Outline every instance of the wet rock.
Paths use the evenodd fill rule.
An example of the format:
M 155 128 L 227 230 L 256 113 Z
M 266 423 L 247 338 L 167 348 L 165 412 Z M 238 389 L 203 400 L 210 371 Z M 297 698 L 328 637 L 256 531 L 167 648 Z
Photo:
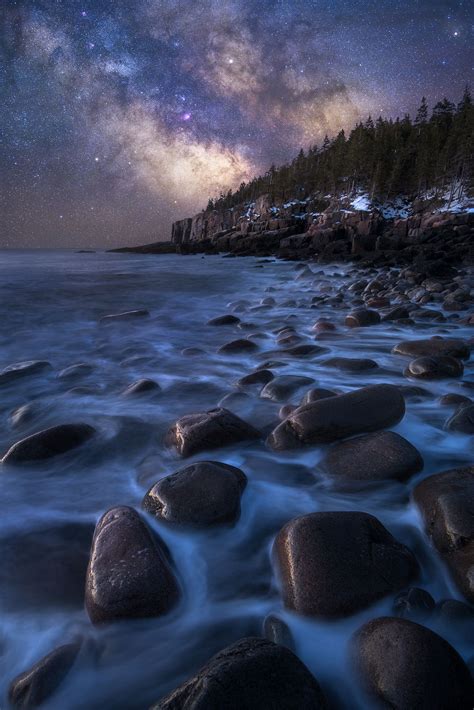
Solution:
M 328 706 L 318 683 L 306 667 L 289 649 L 262 638 L 247 637 L 241 640 L 218 653 L 193 677 L 155 705 L 149 710 L 175 710 L 187 708 L 195 710 L 259 710 L 265 708 L 276 710 L 326 710 Z
M 268 445 L 275 450 L 284 450 L 312 444 L 327 443 L 358 434 L 383 429 L 398 423 L 403 418 L 405 411 L 404 397 L 394 385 L 373 385 L 345 394 L 316 401 L 299 408 L 273 431 L 267 441 Z
M 441 396 L 439 400 L 440 404 L 448 406 L 454 405 L 465 404 L 471 404 L 472 400 L 467 396 L 456 393 L 448 393 Z
M 200 355 L 205 354 L 205 351 L 203 349 L 195 347 L 187 347 L 189 348 L 185 348 L 181 351 L 181 355 L 185 356 L 186 357 L 192 357 Z
M 11 426 L 14 428 L 18 427 L 33 420 L 35 416 L 40 412 L 36 404 L 30 402 L 19 407 L 13 410 L 9 418 Z
M 296 405 L 290 404 L 285 404 L 280 408 L 279 413 L 279 419 L 284 420 L 298 408 Z
M 282 375 L 276 377 L 263 388 L 260 394 L 261 397 L 273 400 L 274 401 L 284 401 L 288 399 L 300 389 L 310 384 L 314 383 L 314 379 L 306 376 L 288 375 Z
M 325 335 L 332 333 L 334 333 L 337 329 L 334 323 L 324 320 L 319 320 L 313 325 L 312 329 L 316 336 Z
M 189 456 L 208 449 L 213 449 L 246 440 L 260 438 L 259 432 L 227 409 L 218 408 L 208 411 L 184 416 L 178 420 L 168 432 L 165 439 L 166 445 L 174 447 L 181 456 Z
M 269 382 L 274 379 L 274 375 L 270 370 L 266 369 L 260 369 L 239 379 L 237 383 L 238 386 L 243 387 L 255 385 L 261 385 L 263 386 Z
M 465 341 L 458 339 L 434 337 L 433 338 L 424 340 L 403 341 L 395 346 L 392 351 L 393 353 L 412 357 L 449 356 L 462 359 L 468 359 L 470 355 L 470 349 L 468 345 Z
M 150 315 L 149 311 L 145 309 L 136 309 L 138 310 L 133 310 L 114 314 L 110 314 L 102 317 L 99 322 L 104 323 L 127 320 L 133 320 L 137 318 L 146 317 Z
M 129 385 L 123 392 L 123 396 L 136 396 L 147 393 L 160 391 L 161 389 L 160 385 L 155 381 L 147 378 L 143 378 Z
M 210 325 L 215 326 L 232 325 L 236 325 L 240 323 L 240 318 L 231 314 L 220 316 L 210 319 L 207 324 Z
M 292 357 L 305 357 L 324 353 L 328 352 L 327 348 L 315 345 L 309 344 L 303 344 L 290 347 L 283 350 L 281 352 Z
M 211 461 L 201 461 L 184 468 L 162 479 L 152 486 L 143 499 L 142 507 L 158 518 L 167 522 L 196 526 L 210 526 L 225 523 L 235 523 L 240 516 L 240 500 L 247 482 L 245 474 L 239 469 L 228 464 Z
M 252 352 L 258 349 L 258 345 L 251 340 L 245 339 L 238 339 L 229 342 L 225 344 L 218 349 L 218 353 L 225 354 Z
M 395 710 L 424 710 L 443 709 L 470 710 L 472 706 L 472 683 L 467 665 L 450 644 L 432 631 L 410 620 L 388 617 L 381 617 L 368 622 L 355 634 L 352 644 L 352 656 L 355 669 L 368 693 L 388 708 Z
M 355 310 L 348 315 L 345 319 L 345 324 L 350 327 L 362 327 L 374 325 L 380 323 L 381 319 L 379 313 L 375 311 L 367 309 L 361 308 Z
M 419 379 L 430 380 L 442 379 L 462 376 L 464 370 L 463 363 L 459 360 L 451 356 L 446 356 L 432 357 L 424 356 L 411 361 L 404 372 L 405 376 Z
M 360 372 L 378 368 L 378 364 L 374 360 L 365 358 L 357 358 L 335 357 L 320 363 L 328 367 L 342 370 L 348 372 Z
M 395 598 L 393 606 L 393 611 L 396 616 L 414 620 L 418 620 L 426 618 L 430 616 L 435 607 L 435 602 L 432 596 L 425 590 L 420 588 L 412 587 L 402 592 Z
M 281 582 L 283 599 L 286 607 L 304 615 L 326 618 L 335 618 L 349 615 L 370 605 L 374 602 L 405 587 L 418 574 L 418 565 L 411 551 L 395 539 L 376 518 L 365 513 L 353 512 L 322 512 L 302 516 L 288 522 L 277 535 L 273 549 Z
M 474 466 L 463 468 L 453 469 L 428 477 L 416 486 L 413 493 L 414 499 L 422 514 L 428 535 L 450 569 L 460 590 L 470 602 L 474 602 Z
M 403 306 L 398 306 L 393 308 L 380 319 L 385 322 L 408 319 L 409 317 L 409 312 L 407 308 Z
M 337 396 L 336 392 L 322 388 L 313 388 L 308 391 L 304 396 L 299 406 L 303 406 L 312 402 L 315 402 L 330 397 Z
M 46 361 L 25 361 L 23 362 L 15 363 L 3 369 L 0 373 L 0 385 L 8 384 L 24 377 L 35 375 L 51 369 L 52 367 L 50 363 Z
M 104 514 L 96 525 L 87 574 L 85 598 L 86 609 L 93 623 L 111 622 L 123 618 L 139 618 L 159 616 L 167 613 L 176 603 L 179 597 L 178 584 L 168 561 L 166 551 L 160 538 L 152 534 L 135 510 L 129 507 L 123 506 L 114 508 Z
M 40 431 L 21 440 L 12 445 L 2 458 L 2 464 L 19 464 L 26 462 L 44 460 L 67 452 L 80 446 L 89 440 L 96 434 L 96 430 L 91 426 L 86 424 L 63 424 Z
M 445 425 L 445 430 L 469 434 L 474 434 L 474 403 L 468 404 L 462 403 L 458 409 L 447 421 Z
M 78 642 L 60 646 L 44 657 L 29 669 L 18 676 L 11 682 L 8 693 L 8 699 L 11 706 L 17 710 L 25 710 L 38 707 L 50 699 L 65 679 L 72 667 L 82 645 Z
M 393 479 L 400 481 L 405 481 L 412 475 L 422 470 L 423 466 L 423 460 L 417 449 L 409 442 L 397 433 L 389 431 L 382 431 L 356 437 L 333 445 L 321 463 L 322 468 L 330 475 L 335 477 L 349 480 L 368 481 Z
M 288 626 L 284 621 L 274 614 L 270 614 L 264 619 L 263 628 L 263 636 L 271 642 L 284 646 L 294 652 L 294 641 L 290 630 Z
M 60 379 L 74 379 L 85 376 L 89 375 L 93 371 L 93 367 L 87 363 L 77 363 L 65 368 L 59 372 L 58 377 Z

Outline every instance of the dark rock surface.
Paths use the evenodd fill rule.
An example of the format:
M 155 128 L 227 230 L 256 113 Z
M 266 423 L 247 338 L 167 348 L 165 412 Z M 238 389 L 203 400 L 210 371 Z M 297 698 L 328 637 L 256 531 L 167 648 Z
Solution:
M 197 526 L 209 526 L 225 523 L 235 523 L 240 515 L 240 499 L 247 482 L 245 474 L 239 469 L 230 465 L 213 461 L 200 461 L 184 468 L 169 476 L 163 478 L 150 488 L 143 500 L 143 508 L 158 518 L 167 522 Z
M 232 325 L 236 325 L 241 322 L 238 317 L 231 314 L 220 316 L 210 319 L 207 324 L 213 326 Z
M 258 349 L 258 345 L 251 340 L 247 339 L 239 339 L 228 342 L 219 348 L 218 352 L 222 354 L 227 354 L 240 353 L 253 352 Z
M 448 642 L 430 630 L 409 620 L 389 617 L 381 617 L 368 622 L 354 635 L 352 646 L 352 660 L 357 673 L 365 689 L 385 707 L 399 710 L 468 710 L 472 708 L 473 696 L 472 681 L 468 668 L 460 656 Z
M 396 616 L 413 620 L 428 618 L 435 608 L 435 602 L 432 596 L 425 590 L 420 588 L 412 587 L 402 592 L 395 598 L 393 606 L 393 611 Z
M 241 640 L 215 655 L 197 674 L 155 705 L 149 710 L 233 710 L 325 710 L 328 706 L 319 684 L 300 660 L 288 649 L 262 638 L 250 637 Z
M 304 615 L 328 618 L 347 616 L 368 606 L 377 600 L 406 586 L 418 574 L 418 564 L 410 550 L 395 539 L 374 516 L 358 512 L 325 512 L 310 514 L 291 520 L 278 534 L 273 547 L 282 587 L 282 593 L 285 606 Z
M 62 424 L 33 434 L 13 444 L 1 459 L 3 464 L 18 464 L 47 459 L 67 452 L 80 446 L 89 440 L 96 434 L 96 430 L 91 426 L 86 424 Z
M 130 384 L 123 392 L 123 396 L 136 396 L 152 392 L 157 392 L 161 390 L 160 385 L 155 381 L 151 379 L 144 378 Z
M 288 399 L 300 389 L 313 383 L 314 379 L 310 377 L 297 375 L 280 375 L 276 377 L 263 388 L 260 394 L 261 397 L 280 402 Z
M 284 450 L 311 444 L 328 443 L 360 433 L 374 431 L 395 425 L 402 419 L 405 413 L 405 404 L 403 396 L 394 385 L 374 385 L 345 394 L 313 402 L 297 409 L 271 433 L 267 441 L 268 445 L 275 450 Z
M 401 342 L 392 349 L 395 354 L 405 355 L 416 358 L 423 357 L 451 356 L 456 358 L 467 359 L 470 355 L 470 348 L 466 342 L 461 339 L 434 337 L 429 339 L 406 341 Z
M 32 360 L 34 361 L 26 361 L 13 364 L 8 366 L 1 371 L 0 372 L 0 385 L 7 384 L 14 382 L 24 377 L 35 375 L 51 369 L 51 364 L 46 361 Z
M 417 379 L 432 380 L 442 379 L 462 376 L 464 369 L 462 361 L 451 356 L 432 356 L 434 357 L 423 356 L 411 361 L 404 372 L 405 376 L 412 377 Z
M 114 508 L 104 514 L 96 525 L 87 574 L 85 598 L 85 605 L 91 621 L 95 624 L 129 618 L 138 618 L 159 616 L 168 613 L 176 603 L 180 593 L 176 578 L 168 560 L 166 549 L 160 539 L 154 535 L 133 508 L 123 506 Z
M 428 535 L 450 569 L 460 590 L 470 602 L 474 603 L 474 466 L 464 468 L 454 469 L 430 476 L 417 485 L 413 493 L 414 499 L 422 514 Z
M 380 323 L 381 319 L 379 313 L 375 311 L 368 309 L 361 308 L 355 310 L 348 315 L 345 320 L 345 324 L 350 327 L 362 327 L 374 325 Z
M 474 434 L 474 403 L 463 403 L 456 411 L 446 422 L 445 429 L 449 431 L 459 432 L 467 434 Z
M 212 449 L 247 440 L 260 438 L 259 432 L 227 409 L 218 408 L 205 412 L 185 415 L 176 422 L 167 433 L 165 441 L 166 445 L 174 447 L 179 455 L 186 457 L 205 450 Z
M 322 364 L 328 367 L 342 370 L 348 372 L 358 372 L 370 370 L 378 368 L 378 364 L 374 360 L 366 358 L 357 358 L 335 357 L 324 361 Z
M 373 481 L 390 479 L 404 481 L 423 468 L 423 460 L 417 449 L 405 439 L 395 432 L 383 431 L 356 437 L 333 445 L 319 465 L 331 476 L 352 480 L 365 481 Z

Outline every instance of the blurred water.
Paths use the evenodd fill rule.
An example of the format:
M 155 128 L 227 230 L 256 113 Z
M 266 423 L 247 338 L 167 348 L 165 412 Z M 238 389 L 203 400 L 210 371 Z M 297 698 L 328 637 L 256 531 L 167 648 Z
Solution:
M 83 254 L 40 252 L 0 252 L 0 367 L 31 358 L 49 360 L 52 370 L 2 386 L 0 402 L 0 446 L 2 453 L 17 439 L 46 427 L 65 422 L 87 422 L 99 429 L 100 437 L 76 452 L 38 465 L 2 469 L 0 477 L 0 554 L 3 561 L 0 577 L 0 694 L 4 698 L 10 679 L 57 645 L 80 635 L 96 641 L 95 661 L 85 652 L 58 693 L 45 707 L 54 710 L 145 708 L 188 677 L 214 653 L 244 635 L 259 634 L 264 616 L 272 610 L 286 620 L 294 635 L 298 654 L 326 687 L 332 689 L 342 707 L 362 707 L 347 668 L 347 640 L 364 620 L 391 610 L 391 598 L 347 620 L 322 624 L 283 612 L 270 556 L 272 542 L 281 525 L 296 515 L 319 510 L 362 510 L 376 515 L 396 537 L 414 549 L 423 570 L 419 583 L 437 599 L 460 596 L 427 541 L 408 495 L 415 484 L 430 473 L 472 462 L 472 438 L 445 432 L 441 426 L 451 410 L 440 407 L 436 397 L 448 391 L 465 392 L 459 383 L 428 383 L 426 397 L 408 398 L 406 417 L 395 429 L 418 447 L 425 460 L 425 469 L 406 484 L 390 483 L 367 486 L 361 491 L 335 491 L 316 469 L 325 447 L 281 454 L 272 453 L 260 442 L 231 447 L 192 458 L 217 460 L 241 467 L 250 479 L 242 500 L 242 516 L 235 528 L 200 532 L 167 528 L 148 518 L 170 548 L 185 595 L 178 608 L 166 618 L 121 623 L 93 630 L 84 611 L 82 581 L 91 532 L 98 517 L 111 506 L 122 504 L 138 507 L 150 484 L 184 465 L 161 445 L 164 432 L 180 415 L 214 407 L 226 395 L 236 391 L 235 382 L 276 351 L 274 330 L 289 323 L 310 343 L 315 319 L 326 315 L 339 326 L 340 335 L 321 341 L 330 355 L 375 358 L 381 369 L 355 375 L 320 365 L 327 355 L 298 360 L 279 355 L 275 359 L 288 363 L 277 372 L 310 375 L 320 386 L 342 392 L 374 382 L 408 383 L 402 374 L 406 360 L 389 352 L 398 341 L 415 336 L 414 328 L 389 325 L 348 331 L 343 325 L 350 297 L 340 310 L 330 306 L 311 307 L 311 298 L 329 287 L 345 289 L 347 266 L 327 267 L 313 280 L 296 280 L 295 264 L 283 262 L 166 255 Z M 280 404 L 262 400 L 255 389 L 237 412 L 264 429 L 277 421 Z M 418 338 L 439 334 L 472 337 L 453 317 L 446 323 L 421 322 L 415 331 Z M 219 355 L 219 345 L 255 333 L 260 352 L 242 356 Z M 145 398 L 124 398 L 121 394 L 130 383 L 144 376 L 157 380 L 163 391 Z M 206 326 L 208 319 L 234 310 L 251 328 Z M 106 324 L 97 322 L 106 314 L 146 308 L 151 317 Z M 57 377 L 61 369 L 80 361 L 92 365 L 91 373 L 70 381 Z M 26 403 L 33 403 L 32 418 L 14 429 L 9 414 Z M 470 651 L 460 636 L 455 645 L 464 656 Z M 464 381 L 473 382 L 472 364 L 467 364 Z M 183 348 L 203 350 L 194 356 L 182 354 Z M 275 305 L 261 305 L 261 298 L 273 296 Z M 291 401 L 299 402 L 303 389 Z

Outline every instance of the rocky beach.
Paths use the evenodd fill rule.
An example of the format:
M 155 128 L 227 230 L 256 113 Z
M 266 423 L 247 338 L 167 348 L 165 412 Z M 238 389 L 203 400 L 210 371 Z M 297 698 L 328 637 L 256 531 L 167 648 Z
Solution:
M 391 223 L 391 235 L 372 233 L 373 218 L 344 219 L 344 238 L 332 238 L 342 227 L 321 220 L 314 231 L 283 237 L 298 240 L 299 258 L 277 259 L 265 248 L 265 256 L 234 260 L 215 254 L 175 255 L 50 252 L 8 253 L 2 258 L 2 469 L 1 482 L 4 510 L 0 538 L 3 564 L 0 574 L 2 696 L 7 707 L 60 709 L 231 708 L 471 708 L 473 656 L 474 371 L 472 367 L 474 274 L 467 257 L 473 215 L 465 212 L 422 228 Z M 326 245 L 345 245 L 330 264 L 325 253 L 306 253 L 303 240 L 327 239 Z M 399 251 L 379 248 L 399 230 L 404 232 Z M 410 240 L 416 240 L 418 258 L 409 262 Z M 235 230 L 214 240 L 235 239 Z

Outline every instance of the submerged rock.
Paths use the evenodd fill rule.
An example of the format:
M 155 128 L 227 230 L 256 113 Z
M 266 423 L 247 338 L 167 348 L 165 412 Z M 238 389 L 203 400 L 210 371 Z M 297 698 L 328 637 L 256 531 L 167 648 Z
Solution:
M 463 403 L 451 417 L 446 422 L 445 429 L 449 431 L 459 432 L 467 434 L 474 434 L 474 403 Z
M 321 363 L 325 366 L 349 372 L 358 372 L 370 370 L 378 368 L 378 364 L 374 360 L 365 358 L 357 358 L 335 357 Z
M 244 387 L 256 385 L 260 385 L 264 386 L 269 382 L 274 379 L 274 375 L 270 370 L 266 369 L 259 369 L 244 376 L 238 380 L 237 385 L 240 387 Z
M 59 372 L 58 377 L 60 379 L 73 379 L 89 375 L 93 372 L 93 368 L 90 364 L 86 363 L 76 363 L 65 368 Z
M 174 447 L 180 456 L 186 457 L 202 451 L 213 449 L 246 440 L 260 438 L 260 433 L 253 427 L 228 410 L 220 408 L 184 416 L 177 421 L 168 432 L 165 439 L 166 445 Z
M 352 658 L 355 669 L 366 690 L 385 707 L 395 710 L 449 710 L 471 710 L 473 698 L 472 682 L 468 668 L 460 656 L 450 644 L 431 630 L 409 620 L 382 616 L 363 625 L 355 635 L 352 642 Z
M 238 339 L 229 342 L 225 344 L 218 349 L 218 353 L 225 354 L 239 353 L 252 352 L 258 349 L 258 345 L 251 340 L 247 339 Z
M 422 619 L 429 617 L 435 608 L 435 602 L 432 596 L 425 590 L 420 588 L 412 587 L 402 592 L 395 598 L 393 606 L 393 611 L 396 616 L 413 620 Z
M 240 323 L 240 319 L 234 315 L 228 314 L 226 315 L 220 316 L 210 319 L 206 324 L 214 326 L 231 325 L 236 325 Z
M 21 440 L 12 445 L 2 458 L 2 464 L 19 464 L 26 462 L 44 460 L 65 453 L 82 445 L 96 434 L 96 430 L 92 426 L 85 424 L 63 424 L 40 431 Z
M 148 491 L 143 500 L 143 508 L 158 518 L 167 522 L 205 527 L 224 523 L 235 523 L 240 515 L 240 500 L 247 482 L 246 476 L 240 469 L 224 463 L 209 461 L 200 461 L 184 468 L 171 475 L 161 479 Z
M 261 397 L 273 400 L 279 402 L 287 400 L 300 389 L 314 383 L 314 379 L 310 377 L 294 375 L 280 375 L 271 380 L 262 390 L 260 394 Z
M 216 654 L 197 674 L 153 706 L 150 710 L 175 710 L 187 708 L 195 710 L 257 710 L 263 709 L 282 710 L 326 710 L 328 706 L 319 684 L 306 667 L 289 649 L 262 638 L 250 637 L 241 640 Z
M 55 693 L 70 671 L 76 659 L 81 647 L 81 642 L 76 642 L 63 645 L 55 649 L 13 680 L 9 686 L 8 697 L 9 702 L 15 710 L 27 710 L 38 707 L 47 701 Z
M 157 392 L 161 390 L 160 385 L 155 381 L 147 378 L 143 378 L 129 385 L 123 392 L 123 396 L 136 396 L 152 392 Z
M 267 440 L 268 445 L 275 450 L 284 450 L 311 444 L 328 443 L 360 433 L 379 430 L 396 424 L 403 418 L 405 411 L 404 399 L 398 388 L 392 385 L 373 385 L 349 393 L 323 399 L 298 408 L 284 421 L 276 427 Z
M 322 512 L 302 516 L 288 522 L 277 535 L 274 546 L 274 552 L 281 582 L 283 599 L 286 607 L 304 615 L 326 618 L 344 617 L 365 608 L 374 602 L 405 587 L 418 573 L 418 564 L 410 550 L 395 539 L 376 518 L 365 513 L 353 512 Z
M 382 321 L 379 314 L 377 311 L 361 308 L 354 311 L 347 315 L 345 320 L 345 324 L 350 327 L 363 327 L 378 324 Z
M 179 599 L 179 587 L 168 560 L 166 549 L 158 536 L 153 534 L 133 508 L 123 506 L 113 508 L 104 514 L 96 525 L 87 574 L 85 598 L 85 606 L 91 620 L 94 624 L 113 621 L 124 618 L 139 618 L 159 616 L 168 613 Z
M 368 481 L 394 479 L 403 482 L 423 468 L 423 460 L 417 449 L 399 434 L 389 431 L 382 431 L 356 437 L 333 445 L 325 456 L 320 465 L 329 475 L 349 480 Z
M 421 511 L 428 534 L 450 569 L 460 590 L 470 602 L 474 603 L 474 465 L 464 468 L 453 469 L 428 477 L 416 486 L 413 493 L 414 499 Z
M 145 309 L 139 309 L 113 314 L 107 315 L 100 318 L 100 323 L 106 323 L 125 320 L 132 320 L 137 318 L 146 317 L 150 315 L 149 311 Z
M 466 342 L 459 339 L 435 337 L 430 339 L 404 341 L 398 344 L 393 348 L 392 353 L 403 355 L 414 357 L 449 356 L 464 359 L 468 359 L 470 355 L 470 348 Z
M 33 360 L 35 361 L 26 361 L 13 364 L 0 371 L 0 385 L 8 384 L 22 378 L 40 373 L 53 368 L 49 362 L 45 361 Z
M 463 363 L 459 360 L 451 356 L 446 356 L 432 357 L 424 356 L 411 361 L 405 370 L 404 375 L 408 377 L 413 377 L 418 379 L 433 380 L 462 376 L 464 370 Z

